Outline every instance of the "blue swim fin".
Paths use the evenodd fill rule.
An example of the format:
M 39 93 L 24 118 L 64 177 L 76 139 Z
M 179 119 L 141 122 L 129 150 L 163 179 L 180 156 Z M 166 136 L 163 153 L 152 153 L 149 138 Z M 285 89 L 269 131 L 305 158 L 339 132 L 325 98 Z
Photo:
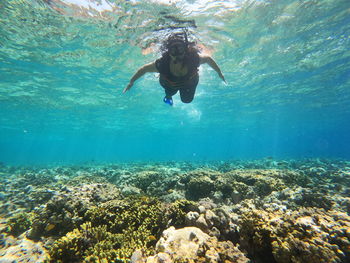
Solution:
M 173 101 L 172 98 L 170 98 L 164 97 L 163 101 L 165 101 L 163 102 L 171 106 L 173 105 Z

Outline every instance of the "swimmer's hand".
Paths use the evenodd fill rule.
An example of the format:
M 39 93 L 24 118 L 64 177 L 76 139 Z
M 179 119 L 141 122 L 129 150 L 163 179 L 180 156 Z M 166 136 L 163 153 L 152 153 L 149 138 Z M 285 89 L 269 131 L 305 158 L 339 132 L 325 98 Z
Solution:
M 222 74 L 220 71 L 219 76 L 225 83 L 226 85 L 227 83 L 223 74 Z
M 130 87 L 132 87 L 134 83 L 130 81 L 126 88 L 124 88 L 123 93 L 124 93 L 130 89 L 132 88 Z

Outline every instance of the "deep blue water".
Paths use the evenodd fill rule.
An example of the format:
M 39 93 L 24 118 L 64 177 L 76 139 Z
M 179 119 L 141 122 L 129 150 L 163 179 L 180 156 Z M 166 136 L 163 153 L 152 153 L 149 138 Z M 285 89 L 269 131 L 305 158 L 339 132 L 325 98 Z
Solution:
M 344 0 L 334 1 L 177 1 L 170 2 L 154 1 L 99 2 L 77 1 L 1 1 L 0 9 L 0 161 L 11 164 L 140 161 L 158 161 L 181 160 L 195 161 L 245 159 L 272 157 L 279 159 L 313 157 L 350 158 L 350 27 L 349 2 Z M 139 67 L 159 57 L 158 44 L 177 27 L 186 27 L 192 40 L 196 40 L 218 62 L 229 84 L 224 84 L 208 66 L 200 66 L 200 81 L 194 101 L 189 104 L 182 104 L 177 94 L 174 98 L 174 108 L 162 103 L 163 91 L 158 82 L 156 74 L 149 74 L 140 79 L 128 93 L 122 95 L 122 90 Z M 90 10 L 78 7 L 90 4 Z M 114 7 L 113 12 L 106 7 Z

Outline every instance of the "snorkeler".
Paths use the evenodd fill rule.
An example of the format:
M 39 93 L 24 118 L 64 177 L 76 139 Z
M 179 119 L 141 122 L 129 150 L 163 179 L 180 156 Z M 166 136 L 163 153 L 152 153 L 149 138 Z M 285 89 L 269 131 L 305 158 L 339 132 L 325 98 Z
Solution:
M 172 96 L 176 94 L 179 90 L 182 103 L 189 103 L 193 100 L 196 88 L 199 80 L 198 67 L 202 64 L 206 63 L 215 70 L 221 79 L 226 82 L 223 74 L 215 61 L 209 56 L 203 56 L 199 54 L 199 51 L 196 47 L 194 42 L 188 42 L 186 33 L 178 33 L 176 34 L 172 34 L 163 44 L 162 50 L 163 52 L 162 57 L 151 63 L 142 66 L 132 77 L 128 85 L 123 91 L 124 94 L 127 91 L 133 86 L 134 82 L 146 73 L 151 72 L 156 72 L 160 73 L 159 79 L 160 85 L 165 89 L 165 96 L 163 100 L 166 104 L 173 105 Z

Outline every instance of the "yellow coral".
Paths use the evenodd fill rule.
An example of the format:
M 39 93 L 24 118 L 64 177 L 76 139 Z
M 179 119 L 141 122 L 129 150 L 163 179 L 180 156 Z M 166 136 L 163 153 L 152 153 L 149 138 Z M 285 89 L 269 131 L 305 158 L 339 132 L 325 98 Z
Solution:
M 88 221 L 79 228 L 69 233 L 56 242 L 51 252 L 53 262 L 57 262 L 65 258 L 66 262 L 71 262 L 75 260 L 86 262 L 127 262 L 131 255 L 135 249 L 142 249 L 147 256 L 154 251 L 152 246 L 164 227 L 166 223 L 162 206 L 158 200 L 147 197 L 136 197 L 126 199 L 122 201 L 118 200 L 107 202 L 99 207 L 95 207 L 89 210 L 85 216 Z
M 45 227 L 45 231 L 47 232 L 50 231 L 56 227 L 55 224 L 49 224 Z

